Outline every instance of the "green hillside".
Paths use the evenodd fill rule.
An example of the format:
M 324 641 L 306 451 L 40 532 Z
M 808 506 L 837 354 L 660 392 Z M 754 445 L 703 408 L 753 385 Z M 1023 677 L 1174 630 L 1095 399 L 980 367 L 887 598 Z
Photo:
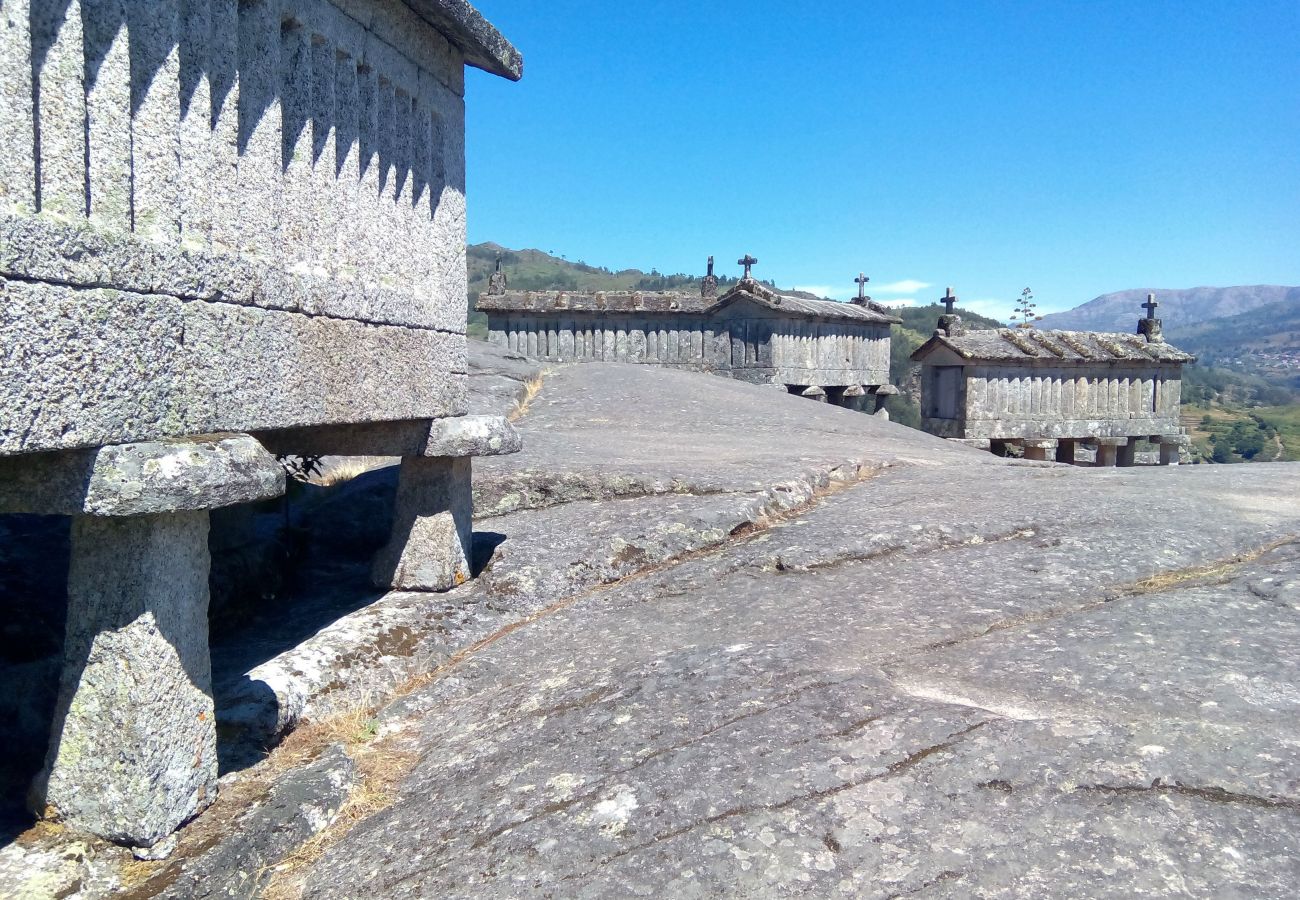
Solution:
M 1250 312 L 1212 320 L 1182 329 L 1171 339 L 1181 348 L 1196 355 L 1204 365 L 1228 368 L 1234 371 L 1257 375 L 1281 386 L 1300 390 L 1300 298 L 1294 298 L 1263 306 Z
M 617 271 L 590 265 L 583 261 L 571 261 L 537 249 L 512 250 L 490 242 L 468 246 L 468 294 L 470 334 L 473 338 L 486 336 L 486 316 L 474 309 L 475 298 L 487 288 L 488 278 L 494 268 L 499 253 L 510 288 L 516 290 L 620 291 L 625 290 L 663 291 L 668 290 L 697 290 L 705 269 L 705 260 L 701 260 L 700 274 L 663 274 L 653 268 L 648 272 L 633 268 Z M 722 291 L 738 282 L 739 278 L 718 276 Z

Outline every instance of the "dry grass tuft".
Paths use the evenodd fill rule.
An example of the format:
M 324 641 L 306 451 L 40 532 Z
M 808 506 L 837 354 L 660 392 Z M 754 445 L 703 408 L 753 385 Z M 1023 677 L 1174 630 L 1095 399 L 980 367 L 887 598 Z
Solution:
M 514 408 L 508 413 L 507 417 L 510 422 L 515 422 L 526 414 L 531 403 L 540 392 L 543 386 L 545 377 L 551 373 L 551 369 L 544 369 L 524 382 L 521 396 L 516 400 Z
M 1232 577 L 1237 569 L 1247 563 L 1255 561 L 1269 552 L 1293 542 L 1289 540 L 1280 540 L 1269 544 L 1256 550 L 1210 565 L 1157 573 L 1148 578 L 1129 585 L 1124 592 L 1128 594 L 1141 594 L 1157 592 L 1193 582 L 1220 583 Z
M 359 824 L 389 806 L 396 796 L 396 786 L 409 772 L 418 756 L 414 750 L 402 747 L 394 740 L 376 739 L 377 722 L 364 711 L 352 711 L 331 718 L 313 730 L 312 741 L 320 740 L 330 733 L 338 735 L 357 768 L 357 779 L 337 817 L 330 825 L 290 853 L 274 866 L 272 877 L 259 896 L 263 900 L 300 900 L 304 892 L 303 878 L 308 868 Z
M 333 465 L 323 475 L 312 479 L 312 483 L 322 486 L 329 487 L 345 483 L 357 477 L 375 469 L 390 464 L 392 460 L 385 457 L 368 457 L 354 457 Z

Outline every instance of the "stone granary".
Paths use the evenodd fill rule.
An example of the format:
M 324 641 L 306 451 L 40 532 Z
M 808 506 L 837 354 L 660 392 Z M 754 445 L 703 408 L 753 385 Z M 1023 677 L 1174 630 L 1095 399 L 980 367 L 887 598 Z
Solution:
M 933 336 L 910 356 L 922 366 L 922 426 L 927 432 L 1002 453 L 1012 443 L 1022 446 L 1025 457 L 1075 463 L 1077 444 L 1094 446 L 1096 465 L 1134 465 L 1136 443 L 1143 439 L 1159 445 L 1159 464 L 1177 464 L 1185 437 L 1179 423 L 1182 366 L 1196 360 L 1163 340 L 1154 295 L 1149 296 L 1135 335 L 1122 334 L 1022 329 L 967 330 L 952 309 L 957 300 L 950 287 L 943 301 L 947 308 Z
M 120 843 L 150 847 L 213 800 L 217 767 L 207 636 L 209 509 L 278 495 L 285 479 L 273 453 L 401 456 L 397 520 L 375 570 L 380 583 L 406 589 L 444 589 L 469 577 L 470 456 L 512 451 L 519 441 L 504 419 L 466 417 L 464 65 L 518 80 L 523 66 L 518 52 L 464 0 L 3 0 L 0 20 L 0 511 L 73 516 L 64 668 L 47 762 L 32 791 L 35 810 Z
M 720 296 L 711 256 L 700 292 L 630 292 L 508 291 L 505 274 L 498 270 L 489 280 L 489 290 L 478 297 L 477 308 L 489 316 L 489 341 L 528 356 L 555 362 L 611 361 L 641 363 L 714 373 L 757 384 L 772 384 L 806 397 L 855 409 L 877 409 L 896 389 L 889 383 L 890 325 L 902 321 L 864 295 L 865 276 L 859 276 L 859 297 L 851 304 L 783 295 L 753 280 L 749 270 L 758 261 L 748 255 L 737 262 L 744 267 L 744 278 Z

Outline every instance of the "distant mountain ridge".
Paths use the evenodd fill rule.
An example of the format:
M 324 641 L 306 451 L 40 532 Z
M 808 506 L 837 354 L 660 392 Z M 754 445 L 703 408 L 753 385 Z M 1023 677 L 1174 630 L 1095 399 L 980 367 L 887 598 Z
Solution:
M 1216 319 L 1244 314 L 1266 306 L 1282 303 L 1300 305 L 1300 287 L 1255 285 L 1226 287 L 1201 287 L 1182 289 L 1140 288 L 1105 294 L 1068 311 L 1046 314 L 1039 325 L 1044 328 L 1071 330 L 1127 332 L 1135 332 L 1138 319 L 1144 315 L 1142 308 L 1148 293 L 1154 293 L 1159 304 L 1157 315 L 1163 322 L 1165 333 L 1173 339 L 1182 331 Z

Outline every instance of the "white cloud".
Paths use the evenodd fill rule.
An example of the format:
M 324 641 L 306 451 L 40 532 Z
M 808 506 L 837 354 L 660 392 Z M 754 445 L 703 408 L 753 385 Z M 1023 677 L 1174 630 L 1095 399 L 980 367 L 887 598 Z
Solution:
M 1016 304 L 1015 301 L 1010 301 L 992 298 L 987 298 L 968 300 L 963 298 L 958 301 L 958 309 L 965 309 L 978 314 L 1005 322 L 1012 313 Z
M 879 300 L 877 302 L 886 307 L 909 307 L 919 305 L 916 298 L 887 298 L 889 299 Z
M 851 296 L 844 288 L 827 285 L 795 285 L 793 289 L 813 294 L 819 297 L 828 297 L 836 299 L 847 299 Z
M 911 294 L 929 288 L 932 284 L 912 279 L 907 279 L 883 284 L 868 284 L 868 293 L 891 294 Z

